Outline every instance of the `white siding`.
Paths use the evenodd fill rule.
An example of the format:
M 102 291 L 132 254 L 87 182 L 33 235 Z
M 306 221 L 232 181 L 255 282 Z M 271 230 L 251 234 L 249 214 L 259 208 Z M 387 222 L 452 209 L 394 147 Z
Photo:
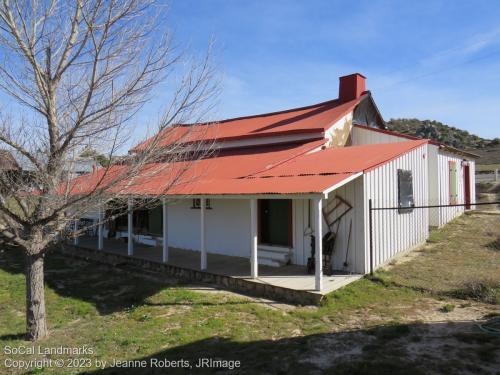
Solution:
M 250 208 L 248 199 L 211 199 L 211 210 L 207 209 L 205 214 L 207 251 L 213 253 L 244 257 L 250 257 Z M 169 216 L 168 229 L 170 246 L 185 249 L 199 251 L 200 245 L 200 211 L 196 209 L 190 209 L 192 201 L 188 199 L 179 201 L 169 207 Z M 291 264 L 306 265 L 308 257 L 310 257 L 310 228 L 308 231 L 308 199 L 295 199 L 292 206 L 293 224 L 293 247 L 291 251 Z
M 367 128 L 362 128 L 358 126 L 353 126 L 351 136 L 352 145 L 376 144 L 401 142 L 410 140 L 408 138 L 396 136 Z
M 245 257 L 250 257 L 250 211 L 249 200 L 240 199 L 216 199 L 211 201 L 211 205 L 212 209 L 207 209 L 205 215 L 207 252 L 212 253 Z M 168 229 L 169 245 L 174 247 L 199 251 L 200 247 L 200 210 L 191 208 L 192 201 L 188 199 L 178 201 L 169 207 Z
M 450 204 L 449 193 L 450 186 L 449 175 L 449 161 L 455 161 L 457 168 L 457 190 L 458 196 L 456 204 L 465 204 L 464 170 L 462 163 L 464 159 L 463 157 L 450 153 L 444 150 L 439 150 L 438 155 L 439 185 L 439 205 L 445 205 Z M 446 207 L 440 209 L 439 222 L 440 227 L 463 213 L 465 209 L 462 205 L 458 207 Z M 470 179 L 471 203 L 475 203 L 475 163 L 471 160 L 467 160 L 470 167 Z
M 307 199 L 297 199 L 293 201 L 293 231 L 294 229 L 293 237 L 292 264 L 307 265 L 307 260 L 310 255 L 311 250 L 310 241 L 310 234 L 313 226 L 309 214 L 309 209 L 310 201 Z
M 364 174 L 365 206 L 365 229 L 364 234 L 365 256 L 364 272 L 370 272 L 369 221 L 368 199 L 372 199 L 373 207 L 397 207 L 398 201 L 398 185 L 397 169 L 412 170 L 413 188 L 415 205 L 425 205 L 428 199 L 428 178 L 427 145 L 423 145 L 396 159 Z M 425 240 L 428 235 L 429 218 L 427 209 L 415 209 L 410 212 L 400 213 L 396 210 L 373 211 L 373 237 L 374 269 L 386 263 L 397 254 L 417 245 Z
M 438 157 L 439 147 L 435 145 L 429 144 L 428 147 L 428 157 L 429 179 L 429 197 L 428 202 L 425 203 L 428 205 L 440 205 L 439 190 L 439 180 L 440 178 L 438 164 Z M 439 208 L 429 208 L 429 225 L 435 227 L 440 225 L 440 219 Z
M 353 208 L 345 215 L 341 219 L 334 248 L 333 263 L 332 265 L 334 270 L 338 270 L 357 273 L 364 273 L 364 236 L 363 238 L 364 227 L 363 212 L 364 214 L 363 195 L 363 176 L 356 179 L 330 193 L 327 201 L 323 201 L 326 208 L 331 207 L 335 204 L 335 196 L 340 196 L 352 205 Z M 332 214 L 332 220 L 336 219 L 344 210 L 342 206 Z M 352 221 L 351 235 L 348 248 L 347 246 L 349 234 L 349 226 Z M 323 229 L 325 235 L 329 229 L 325 221 Z M 347 267 L 343 267 L 346 259 L 347 254 Z M 336 223 L 332 231 L 336 230 L 337 225 Z

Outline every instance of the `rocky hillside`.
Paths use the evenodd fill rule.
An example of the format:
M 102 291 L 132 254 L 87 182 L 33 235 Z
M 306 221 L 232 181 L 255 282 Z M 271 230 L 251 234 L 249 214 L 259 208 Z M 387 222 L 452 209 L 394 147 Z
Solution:
M 403 118 L 399 119 L 392 119 L 387 122 L 389 129 L 398 132 L 423 138 L 429 138 L 459 149 L 469 150 L 481 156 L 479 164 L 489 164 L 500 163 L 500 138 L 490 139 L 483 138 L 452 126 L 446 125 L 440 122 L 432 120 L 428 120 L 408 119 Z

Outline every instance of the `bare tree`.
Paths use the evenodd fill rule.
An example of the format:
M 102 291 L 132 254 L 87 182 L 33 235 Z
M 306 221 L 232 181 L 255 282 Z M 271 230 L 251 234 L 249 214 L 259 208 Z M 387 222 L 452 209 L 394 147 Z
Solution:
M 168 190 L 190 169 L 189 165 L 210 148 L 195 141 L 199 138 L 190 127 L 175 124 L 197 121 L 212 104 L 218 88 L 210 62 L 210 51 L 201 59 L 189 58 L 175 46 L 164 26 L 163 9 L 152 0 L 0 0 L 0 87 L 12 100 L 13 113 L 1 112 L 0 147 L 16 153 L 30 164 L 33 171 L 30 177 L 32 189 L 27 189 L 25 179 L 16 174 L 0 173 L 0 237 L 5 243 L 22 249 L 26 256 L 26 299 L 27 337 L 33 341 L 48 335 L 44 297 L 44 255 L 53 244 L 64 239 L 68 225 L 86 211 L 95 210 L 129 191 L 134 184 L 153 178 L 155 174 L 168 175 L 160 189 Z M 70 172 L 77 155 L 87 146 L 105 153 L 110 160 L 129 142 L 135 125 L 133 116 L 160 88 L 166 92 L 163 109 L 152 126 L 156 135 L 124 160 L 75 180 Z

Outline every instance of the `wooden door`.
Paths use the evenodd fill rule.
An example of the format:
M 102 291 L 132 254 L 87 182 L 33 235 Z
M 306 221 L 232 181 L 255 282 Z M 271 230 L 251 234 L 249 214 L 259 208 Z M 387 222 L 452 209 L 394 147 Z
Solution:
M 470 209 L 471 197 L 470 176 L 470 166 L 465 164 L 464 169 L 464 191 L 465 205 L 465 209 Z

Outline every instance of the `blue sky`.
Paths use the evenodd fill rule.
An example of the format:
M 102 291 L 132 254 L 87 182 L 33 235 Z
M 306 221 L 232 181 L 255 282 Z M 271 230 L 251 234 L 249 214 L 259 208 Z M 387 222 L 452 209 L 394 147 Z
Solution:
M 212 35 L 216 41 L 216 62 L 223 79 L 221 96 L 213 117 L 221 118 L 266 112 L 310 104 L 338 97 L 338 76 L 358 71 L 367 76 L 367 87 L 371 90 L 385 120 L 395 117 L 412 117 L 438 120 L 488 138 L 500 137 L 500 1 L 324 1 L 316 0 L 308 1 L 172 0 L 167 20 L 176 40 L 196 52 L 202 51 Z

